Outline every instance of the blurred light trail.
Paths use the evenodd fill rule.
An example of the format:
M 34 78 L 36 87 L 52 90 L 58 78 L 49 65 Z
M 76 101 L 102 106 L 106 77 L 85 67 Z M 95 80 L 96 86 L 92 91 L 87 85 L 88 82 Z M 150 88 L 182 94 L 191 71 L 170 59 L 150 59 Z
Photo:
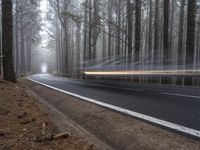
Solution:
M 146 70 L 142 71 L 138 70 L 139 71 L 85 71 L 84 74 L 87 75 L 106 75 L 111 76 L 115 75 L 113 76 L 128 75 L 175 75 L 179 76 L 184 75 L 189 76 L 196 75 L 200 75 L 200 70 L 149 70 L 151 71 Z

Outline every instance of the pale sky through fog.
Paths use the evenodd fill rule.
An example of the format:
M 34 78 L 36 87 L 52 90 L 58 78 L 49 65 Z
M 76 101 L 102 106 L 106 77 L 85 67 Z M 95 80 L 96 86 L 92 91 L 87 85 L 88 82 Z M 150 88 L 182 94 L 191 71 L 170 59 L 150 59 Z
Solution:
M 45 19 L 47 11 L 48 11 L 47 4 L 47 0 L 42 0 L 40 4 L 41 15 L 42 19 L 42 25 L 43 23 L 42 28 L 43 29 L 40 33 L 42 37 L 42 47 L 46 47 L 47 44 L 48 34 L 45 30 L 46 23 Z
M 46 13 L 48 8 L 47 7 L 47 0 L 42 0 L 40 4 L 40 9 L 42 12 L 41 16 L 42 14 L 42 18 L 45 18 Z

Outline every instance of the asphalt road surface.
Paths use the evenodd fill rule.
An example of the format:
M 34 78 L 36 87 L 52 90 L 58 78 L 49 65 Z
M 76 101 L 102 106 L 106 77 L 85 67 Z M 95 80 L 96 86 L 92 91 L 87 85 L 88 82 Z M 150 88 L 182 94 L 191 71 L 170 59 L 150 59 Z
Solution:
M 78 81 L 70 79 L 60 77 L 56 77 L 48 74 L 37 74 L 29 77 L 30 79 L 59 89 L 98 101 L 131 111 L 168 122 L 198 131 L 200 131 L 200 89 L 196 88 L 186 87 L 186 88 L 155 85 L 134 84 L 130 85 L 114 84 L 111 85 L 99 83 L 94 81 Z

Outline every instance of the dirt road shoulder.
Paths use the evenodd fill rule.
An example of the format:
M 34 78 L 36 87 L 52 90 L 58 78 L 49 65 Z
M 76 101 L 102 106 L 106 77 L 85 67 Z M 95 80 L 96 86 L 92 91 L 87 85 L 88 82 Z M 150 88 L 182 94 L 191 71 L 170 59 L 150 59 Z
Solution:
M 15 84 L 7 82 L 0 80 L 0 149 L 5 150 L 13 149 L 14 150 L 25 149 L 42 150 L 49 149 L 47 150 L 53 149 L 58 150 L 56 149 L 83 150 L 96 149 L 92 146 L 95 145 L 79 134 L 71 133 L 65 128 L 61 131 L 56 129 L 58 128 L 52 122 L 49 117 L 48 113 L 43 111 L 38 105 L 38 100 L 34 98 L 29 94 L 27 94 L 25 87 L 20 83 Z M 61 132 L 64 135 L 60 135 Z

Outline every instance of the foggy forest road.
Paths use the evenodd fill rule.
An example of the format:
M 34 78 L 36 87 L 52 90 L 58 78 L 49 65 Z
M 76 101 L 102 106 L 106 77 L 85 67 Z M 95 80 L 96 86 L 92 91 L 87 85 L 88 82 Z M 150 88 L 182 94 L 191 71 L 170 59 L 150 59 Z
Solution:
M 49 74 L 37 74 L 29 77 L 29 79 L 33 81 L 58 91 L 62 92 L 66 91 L 66 94 L 82 99 L 113 109 L 118 110 L 127 114 L 167 127 L 188 134 L 198 137 L 200 137 L 200 89 L 196 88 L 188 88 L 174 87 L 155 85 L 147 85 L 137 84 L 129 86 L 121 86 L 107 85 L 93 82 L 83 81 L 79 81 L 66 78 L 58 77 L 53 76 Z

